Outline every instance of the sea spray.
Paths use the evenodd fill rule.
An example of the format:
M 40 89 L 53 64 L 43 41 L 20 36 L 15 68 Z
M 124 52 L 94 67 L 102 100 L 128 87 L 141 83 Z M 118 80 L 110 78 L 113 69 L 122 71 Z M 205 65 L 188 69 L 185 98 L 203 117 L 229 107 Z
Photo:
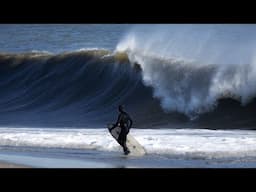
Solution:
M 177 111 L 185 114 L 194 119 L 197 115 L 213 110 L 218 103 L 218 99 L 225 98 L 232 98 L 241 101 L 244 106 L 250 101 L 250 99 L 255 97 L 256 89 L 254 85 L 256 81 L 256 68 L 254 60 L 254 52 L 255 48 L 254 43 L 256 39 L 255 33 L 256 29 L 256 25 L 162 25 L 150 26 L 147 25 L 134 27 L 117 46 L 116 52 L 126 52 L 131 62 L 140 64 L 142 69 L 144 83 L 148 86 L 152 86 L 154 90 L 154 96 L 160 100 L 162 108 L 166 111 Z

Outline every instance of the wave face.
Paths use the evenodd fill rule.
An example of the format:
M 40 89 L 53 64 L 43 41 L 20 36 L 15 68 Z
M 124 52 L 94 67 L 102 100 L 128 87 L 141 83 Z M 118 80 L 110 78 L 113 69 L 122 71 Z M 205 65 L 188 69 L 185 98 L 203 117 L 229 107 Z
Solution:
M 0 74 L 1 80 L 0 87 L 1 91 L 0 100 L 1 123 L 20 124 L 27 123 L 63 125 L 72 126 L 85 126 L 102 124 L 102 122 L 110 119 L 115 120 L 117 106 L 121 103 L 127 103 L 131 102 L 132 94 L 143 92 L 143 88 L 140 79 L 140 74 L 129 65 L 127 58 L 121 55 L 110 55 L 110 52 L 106 50 L 86 50 L 73 52 L 57 54 L 42 53 L 42 52 L 18 54 L 0 54 Z
M 40 52 L 13 54 L 2 53 L 0 56 L 0 75 L 1 79 L 0 112 L 2 114 L 0 118 L 2 125 L 22 126 L 57 127 L 104 127 L 107 123 L 116 121 L 118 113 L 117 108 L 119 104 L 124 104 L 129 112 L 135 117 L 135 126 L 148 125 L 152 126 L 159 121 L 159 117 L 163 114 L 157 100 L 152 97 L 152 91 L 150 87 L 144 86 L 141 76 L 141 70 L 139 65 L 132 65 L 129 61 L 126 53 L 113 53 L 110 51 L 102 49 L 94 49 L 90 50 L 84 50 L 55 54 Z

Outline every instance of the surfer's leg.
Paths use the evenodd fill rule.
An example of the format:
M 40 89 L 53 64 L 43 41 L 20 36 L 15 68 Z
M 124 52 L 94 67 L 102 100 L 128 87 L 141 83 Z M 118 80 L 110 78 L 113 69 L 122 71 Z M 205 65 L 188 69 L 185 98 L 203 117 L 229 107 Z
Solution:
M 124 141 L 123 139 L 124 143 L 124 153 L 126 154 L 130 153 L 130 152 L 126 144 L 127 138 L 127 133 L 125 130 L 124 135 Z
M 127 154 L 130 152 L 126 144 L 127 136 L 127 132 L 125 127 L 122 127 L 122 129 L 120 135 L 121 137 L 120 138 L 121 140 L 124 153 Z

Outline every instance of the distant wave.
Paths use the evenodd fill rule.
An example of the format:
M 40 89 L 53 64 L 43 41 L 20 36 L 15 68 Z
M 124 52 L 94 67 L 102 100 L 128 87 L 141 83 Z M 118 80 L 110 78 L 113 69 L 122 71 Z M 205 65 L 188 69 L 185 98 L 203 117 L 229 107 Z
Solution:
M 189 61 L 172 58 L 165 58 L 154 55 L 148 55 L 135 50 L 113 51 L 102 49 L 88 49 L 56 54 L 37 51 L 16 54 L 12 53 L 0 53 L 0 124 L 5 125 L 48 126 L 101 127 L 108 123 L 116 120 L 117 112 L 116 108 L 120 104 L 124 104 L 135 120 L 135 127 L 147 128 L 152 127 L 222 127 L 227 122 L 231 128 L 240 127 L 245 128 L 254 127 L 255 123 L 253 115 L 256 111 L 254 101 L 256 90 L 254 83 L 256 78 L 253 65 L 239 66 L 240 65 L 225 66 L 194 64 Z

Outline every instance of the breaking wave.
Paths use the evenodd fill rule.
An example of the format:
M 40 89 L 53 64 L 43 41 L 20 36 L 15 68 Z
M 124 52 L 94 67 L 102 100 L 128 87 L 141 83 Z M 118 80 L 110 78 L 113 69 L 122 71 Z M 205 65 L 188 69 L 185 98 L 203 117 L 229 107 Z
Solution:
M 116 108 L 120 104 L 124 104 L 127 110 L 135 120 L 135 127 L 141 128 L 158 127 L 200 127 L 220 128 L 228 124 L 230 128 L 243 128 L 254 127 L 255 123 L 253 115 L 256 111 L 254 98 L 256 94 L 255 82 L 256 78 L 256 69 L 253 63 L 244 65 L 240 64 L 230 65 L 201 63 L 184 59 L 160 56 L 141 51 L 127 43 L 117 47 L 114 52 L 103 49 L 89 49 L 55 54 L 47 52 L 5 53 L 0 53 L 0 124 L 5 125 L 14 125 L 61 127 L 65 126 L 78 127 L 103 127 L 108 123 L 116 120 L 117 112 Z

